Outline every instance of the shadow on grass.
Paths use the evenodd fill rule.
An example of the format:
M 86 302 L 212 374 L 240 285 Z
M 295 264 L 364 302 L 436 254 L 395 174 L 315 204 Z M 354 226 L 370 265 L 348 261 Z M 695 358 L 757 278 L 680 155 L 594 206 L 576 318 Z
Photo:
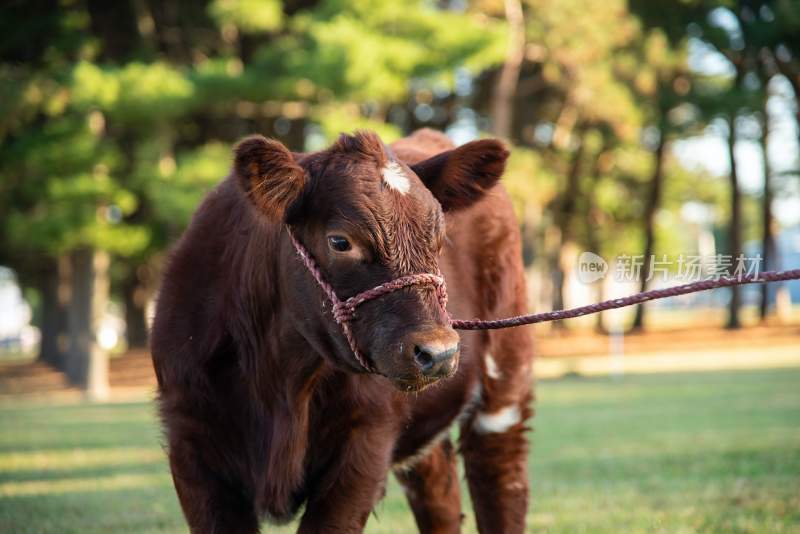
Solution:
M 45 469 L 26 469 L 0 472 L 0 495 L 4 494 L 3 489 L 11 483 L 37 482 L 86 479 L 100 479 L 118 475 L 161 475 L 170 476 L 170 471 L 165 458 L 145 462 L 125 461 L 120 461 L 104 466 L 74 467 L 49 467 Z
M 187 532 L 170 479 L 118 489 L 107 489 L 100 491 L 71 491 L 66 493 L 11 496 L 0 499 L 0 519 L 4 532 L 41 532 L 45 533 L 90 532 Z

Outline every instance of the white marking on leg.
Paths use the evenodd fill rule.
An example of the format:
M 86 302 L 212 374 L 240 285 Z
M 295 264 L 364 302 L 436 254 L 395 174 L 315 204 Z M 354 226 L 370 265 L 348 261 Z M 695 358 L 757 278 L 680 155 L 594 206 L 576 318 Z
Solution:
M 403 460 L 392 465 L 392 469 L 396 471 L 409 471 L 415 467 L 418 462 L 428 455 L 429 452 L 445 438 L 450 435 L 450 426 L 449 424 L 429 441 L 408 457 Z
M 482 388 L 480 382 L 476 382 L 473 387 L 465 403 L 460 412 L 451 423 L 444 428 L 433 438 L 408 457 L 400 462 L 393 464 L 392 468 L 396 471 L 410 471 L 422 459 L 439 443 L 450 434 L 450 430 L 454 423 L 459 424 L 466 420 L 473 412 L 475 407 L 480 403 L 481 399 Z
M 460 413 L 456 418 L 456 422 L 460 424 L 464 423 L 475 411 L 482 399 L 482 386 L 480 381 L 476 381 L 470 392 L 468 398 Z
M 387 186 L 403 195 L 404 195 L 410 190 L 410 182 L 406 174 L 398 163 L 394 161 L 390 161 L 383 169 L 382 174 L 384 182 Z
M 504 487 L 510 491 L 521 491 L 525 489 L 526 489 L 526 484 L 524 482 L 520 481 L 514 481 L 504 485 L 506 486 Z
M 498 367 L 496 362 L 491 354 L 487 353 L 485 357 L 486 368 L 488 376 L 492 379 L 496 380 L 502 378 L 502 374 Z
M 505 432 L 521 420 L 521 413 L 517 405 L 511 405 L 503 408 L 494 413 L 479 412 L 474 423 L 474 428 L 476 432 L 480 434 L 495 433 L 501 433 Z

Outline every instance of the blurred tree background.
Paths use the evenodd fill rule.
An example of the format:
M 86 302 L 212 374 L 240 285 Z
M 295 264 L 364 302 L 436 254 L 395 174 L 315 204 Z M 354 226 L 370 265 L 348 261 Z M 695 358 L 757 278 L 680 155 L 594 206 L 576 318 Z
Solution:
M 117 0 L 11 0 L 0 10 L 0 264 L 12 268 L 34 307 L 34 321 L 41 330 L 40 358 L 66 372 L 72 381 L 103 397 L 107 357 L 97 338 L 98 323 L 114 303 L 125 322 L 125 347 L 146 348 L 148 306 L 158 290 L 158 274 L 169 246 L 182 232 L 203 195 L 229 172 L 232 143 L 254 131 L 279 139 L 294 150 L 318 150 L 342 131 L 371 127 L 389 141 L 424 126 L 448 131 L 458 142 L 485 134 L 502 137 L 514 146 L 506 181 L 520 216 L 535 308 L 548 309 L 570 304 L 565 284 L 580 249 L 602 255 L 699 253 L 696 224 L 686 213 L 700 210 L 718 244 L 713 251 L 738 256 L 747 242 L 757 242 L 769 269 L 777 266 L 775 199 L 798 201 L 797 153 L 782 155 L 783 167 L 773 168 L 764 156 L 761 190 L 744 189 L 737 161 L 737 140 L 754 141 L 767 154 L 775 97 L 789 103 L 789 116 L 800 122 L 800 3 L 793 0 L 610 0 L 601 5 L 587 0 L 368 1 L 364 0 Z M 683 142 L 710 134 L 727 139 L 727 176 L 719 176 L 676 156 Z M 736 289 L 728 300 L 728 326 L 739 327 L 742 298 Z M 770 316 L 774 296 L 765 288 L 758 306 L 761 320 Z M 642 306 L 629 326 L 639 330 L 647 324 Z M 641 289 L 646 287 L 651 264 L 644 262 Z M 596 283 L 591 299 L 604 297 L 604 285 Z

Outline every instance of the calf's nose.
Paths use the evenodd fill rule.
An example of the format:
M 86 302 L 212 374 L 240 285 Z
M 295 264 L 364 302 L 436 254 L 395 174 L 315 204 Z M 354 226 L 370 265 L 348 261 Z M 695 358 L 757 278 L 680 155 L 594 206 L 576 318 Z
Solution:
M 455 357 L 459 351 L 459 338 L 457 333 L 449 328 L 442 328 L 409 336 L 407 345 L 411 350 L 414 362 L 424 376 L 433 377 L 447 376 L 451 371 L 455 361 Z

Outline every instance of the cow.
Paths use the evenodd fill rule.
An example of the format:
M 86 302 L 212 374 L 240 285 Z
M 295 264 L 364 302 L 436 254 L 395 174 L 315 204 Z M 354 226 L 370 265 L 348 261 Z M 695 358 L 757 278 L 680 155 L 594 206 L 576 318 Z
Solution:
M 401 483 L 420 532 L 459 532 L 462 519 L 456 454 L 461 454 L 480 532 L 523 532 L 528 498 L 526 422 L 532 414 L 532 341 L 525 329 L 456 333 L 448 318 L 494 318 L 524 313 L 526 305 L 520 235 L 509 197 L 499 182 L 509 153 L 501 142 L 486 138 L 455 147 L 443 133 L 423 129 L 388 146 L 370 130 L 342 136 L 328 148 L 314 153 L 293 153 L 279 142 L 255 135 L 236 146 L 231 173 L 204 200 L 170 256 L 161 285 L 151 335 L 151 347 L 158 385 L 158 402 L 173 480 L 184 515 L 192 532 L 259 532 L 261 521 L 288 523 L 304 506 L 298 532 L 362 532 L 373 508 L 383 496 L 390 471 Z M 433 285 L 411 285 L 362 303 L 351 320 L 352 345 L 331 313 L 331 303 L 292 240 L 313 259 L 320 275 L 342 300 L 401 276 L 441 272 L 449 291 L 445 311 Z M 459 449 L 451 442 L 451 427 L 459 427 Z

